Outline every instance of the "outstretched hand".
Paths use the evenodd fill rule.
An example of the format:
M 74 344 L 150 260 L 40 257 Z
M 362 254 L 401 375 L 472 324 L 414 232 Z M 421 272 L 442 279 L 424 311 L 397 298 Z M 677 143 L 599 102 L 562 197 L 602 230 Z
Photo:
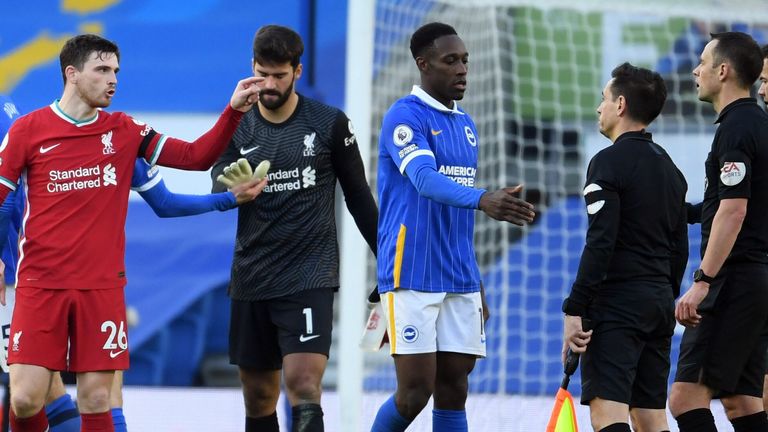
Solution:
M 252 170 L 249 161 L 244 158 L 239 158 L 236 162 L 232 162 L 229 166 L 225 167 L 220 175 L 215 179 L 219 182 L 223 184 L 230 189 L 234 186 L 243 183 L 256 179 L 260 180 L 267 177 L 266 176 L 270 167 L 270 162 L 266 160 L 259 163 L 255 170 Z
M 517 197 L 523 189 L 522 184 L 517 186 L 504 188 L 493 192 L 487 192 L 480 198 L 479 208 L 489 216 L 497 220 L 509 222 L 517 225 L 522 226 L 533 221 L 535 214 L 533 205 Z
M 237 205 L 252 201 L 263 191 L 267 184 L 267 178 L 258 178 L 254 177 L 248 181 L 233 186 L 228 190 L 235 195 Z
M 230 102 L 230 106 L 234 109 L 243 112 L 249 111 L 252 107 L 258 101 L 260 89 L 258 84 L 264 81 L 264 77 L 257 77 L 253 76 L 239 81 L 232 95 Z

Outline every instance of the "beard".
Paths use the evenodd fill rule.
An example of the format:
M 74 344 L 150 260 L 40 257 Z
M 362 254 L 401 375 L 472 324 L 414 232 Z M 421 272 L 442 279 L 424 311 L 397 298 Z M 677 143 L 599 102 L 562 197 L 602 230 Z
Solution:
M 105 96 L 105 92 L 99 92 L 98 90 L 90 89 L 81 89 L 79 87 L 77 92 L 79 97 L 89 106 L 95 108 L 106 108 L 110 106 L 111 102 L 111 98 Z
M 281 93 L 275 90 L 262 90 L 259 94 L 259 101 L 261 105 L 270 110 L 276 110 L 283 106 L 286 102 L 292 93 L 294 88 L 294 80 L 288 88 L 287 88 L 285 92 Z M 277 96 L 277 99 L 265 99 L 265 96 Z

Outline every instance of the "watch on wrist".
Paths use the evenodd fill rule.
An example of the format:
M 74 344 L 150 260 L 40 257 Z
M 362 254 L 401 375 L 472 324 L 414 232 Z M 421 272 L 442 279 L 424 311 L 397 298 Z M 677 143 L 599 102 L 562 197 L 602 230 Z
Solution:
M 709 276 L 705 274 L 703 270 L 699 268 L 699 269 L 695 270 L 693 274 L 693 280 L 694 282 L 698 282 L 702 281 L 710 284 L 716 279 L 713 277 Z

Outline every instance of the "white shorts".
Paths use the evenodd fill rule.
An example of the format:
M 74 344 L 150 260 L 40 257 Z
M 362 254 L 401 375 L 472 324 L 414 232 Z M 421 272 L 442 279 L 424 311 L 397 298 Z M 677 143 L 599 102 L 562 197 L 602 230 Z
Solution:
M 382 303 L 387 323 L 391 354 L 414 354 L 438 352 L 452 352 L 469 354 L 486 357 L 486 339 L 480 293 L 434 293 L 403 289 L 398 289 L 382 295 Z
M 8 350 L 10 335 L 10 329 L 12 316 L 15 303 L 15 285 L 6 286 L 6 306 L 0 305 L 0 331 L 2 334 L 2 352 L 0 352 L 0 367 L 4 373 L 9 371 L 7 362 L 8 356 Z

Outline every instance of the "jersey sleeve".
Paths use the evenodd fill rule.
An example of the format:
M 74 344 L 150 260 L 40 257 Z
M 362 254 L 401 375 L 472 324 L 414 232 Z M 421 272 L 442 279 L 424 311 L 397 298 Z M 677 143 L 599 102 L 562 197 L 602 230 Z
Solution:
M 151 166 L 142 158 L 137 158 L 135 162 L 131 183 L 131 189 L 138 192 L 142 192 L 150 189 L 162 181 L 162 177 L 157 166 Z
M 193 170 L 208 170 L 223 151 L 234 133 L 244 113 L 235 110 L 228 105 L 212 128 L 193 142 L 186 141 L 159 134 L 150 128 L 140 145 L 138 156 L 143 158 L 151 165 L 160 165 L 182 169 Z
M 28 153 L 28 149 L 26 143 L 29 141 L 24 128 L 19 126 L 23 121 L 17 121 L 4 136 L 0 145 L 0 182 L 4 187 L 0 187 L 0 200 L 4 200 L 7 194 L 17 189 L 17 182 L 26 166 Z
M 598 286 L 606 276 L 614 250 L 619 228 L 621 207 L 619 190 L 620 182 L 619 174 L 620 170 L 613 159 L 605 151 L 596 155 L 590 163 L 588 170 L 586 185 L 583 192 L 588 216 L 588 227 L 586 237 L 586 243 L 582 253 L 576 278 L 568 300 L 571 310 L 565 312 L 573 315 L 582 316 L 594 296 Z
M 210 212 L 215 210 L 224 211 L 234 208 L 236 205 L 236 200 L 234 194 L 230 192 L 226 192 L 204 195 L 197 195 L 179 194 L 169 191 L 161 178 L 153 187 L 138 192 L 142 197 L 153 210 L 157 216 L 163 218 L 187 216 L 200 214 Z
M 672 252 L 670 258 L 671 281 L 674 299 L 678 297 L 680 293 L 680 288 L 684 275 L 689 253 L 688 225 L 688 203 L 682 202 L 681 211 L 675 229 L 672 234 L 673 243 L 672 246 Z M 679 176 L 683 177 L 682 172 Z
M 402 174 L 406 173 L 406 168 L 417 159 L 421 162 L 435 164 L 435 158 L 433 150 L 430 146 L 425 134 L 425 127 L 414 111 L 401 104 L 394 107 L 384 118 L 381 131 L 381 142 L 384 149 L 390 156 Z
M 742 131 L 728 130 L 723 130 L 720 135 L 720 143 L 717 156 L 718 164 L 720 171 L 718 186 L 719 199 L 745 198 L 749 200 L 751 193 L 752 161 L 755 154 L 756 144 L 752 136 Z
M 412 109 L 402 105 L 394 108 L 385 116 L 381 133 L 383 147 L 398 167 L 399 171 L 408 177 L 420 195 L 446 205 L 462 208 L 476 209 L 485 190 L 460 185 L 437 171 L 436 159 L 425 133 L 427 128 Z
M 331 148 L 331 161 L 336 175 L 343 191 L 346 205 L 358 228 L 375 256 L 377 249 L 377 230 L 378 212 L 376 204 L 366 179 L 364 166 L 352 123 L 343 112 L 340 112 L 333 126 Z

